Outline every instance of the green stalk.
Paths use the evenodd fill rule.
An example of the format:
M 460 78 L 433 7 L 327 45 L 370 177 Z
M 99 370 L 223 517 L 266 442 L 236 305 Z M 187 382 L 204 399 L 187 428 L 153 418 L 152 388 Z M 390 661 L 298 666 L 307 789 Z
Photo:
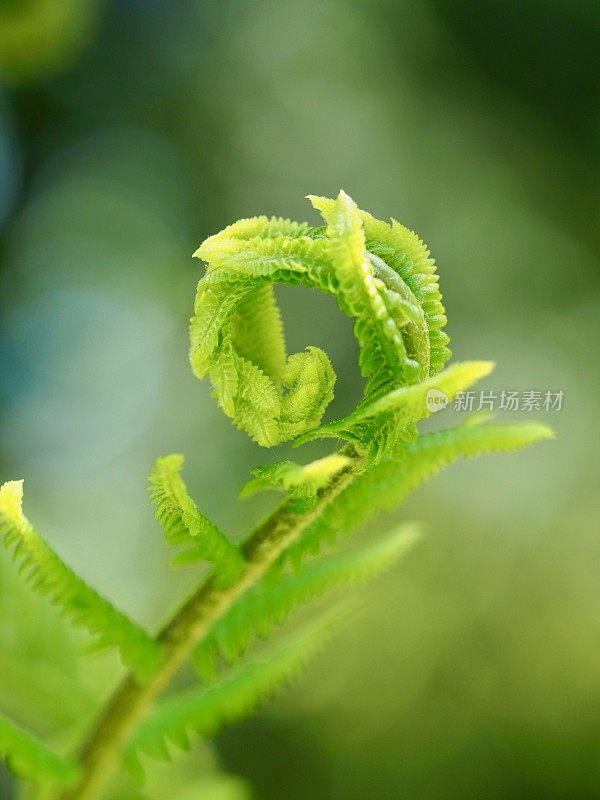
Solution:
M 327 487 L 320 492 L 314 508 L 302 514 L 295 513 L 290 501 L 284 501 L 255 530 L 243 545 L 245 565 L 236 581 L 227 587 L 219 587 L 213 578 L 207 578 L 157 635 L 164 654 L 162 665 L 149 681 L 143 683 L 132 673 L 128 674 L 108 702 L 98 721 L 80 750 L 78 760 L 81 770 L 79 779 L 74 786 L 64 789 L 56 796 L 56 800 L 99 800 L 120 764 L 123 751 L 138 725 L 153 703 L 167 687 L 177 670 L 237 599 L 258 582 L 275 561 L 352 481 L 356 473 L 356 461 L 340 471 Z

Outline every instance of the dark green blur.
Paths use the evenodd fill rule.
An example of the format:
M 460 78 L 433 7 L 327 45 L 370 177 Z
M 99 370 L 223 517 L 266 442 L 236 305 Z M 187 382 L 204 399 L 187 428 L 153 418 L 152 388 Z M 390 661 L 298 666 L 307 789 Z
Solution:
M 562 411 L 505 412 L 504 419 L 537 418 L 554 426 L 560 438 L 529 451 L 459 464 L 418 492 L 393 518 L 422 519 L 429 534 L 394 573 L 353 595 L 353 616 L 321 659 L 296 686 L 250 721 L 227 731 L 171 773 L 162 766 L 155 777 L 154 800 L 542 800 L 591 800 L 600 796 L 600 499 L 598 495 L 599 143 L 600 8 L 590 0 L 453 0 L 213 0 L 2 0 L 0 12 L 0 480 L 25 477 L 25 513 L 80 574 L 143 623 L 156 626 L 195 581 L 194 571 L 172 572 L 145 494 L 145 477 L 156 454 L 185 451 L 187 483 L 205 512 L 236 538 L 269 506 L 265 499 L 234 502 L 251 466 L 288 456 L 286 447 L 263 451 L 232 427 L 187 365 L 187 323 L 202 266 L 190 256 L 202 239 L 239 217 L 270 213 L 318 221 L 303 196 L 347 190 L 362 207 L 383 218 L 393 216 L 420 233 L 437 259 L 455 358 L 493 358 L 499 365 L 485 389 L 564 391 Z M 95 657 L 75 663 L 73 640 L 51 611 L 20 589 L 4 556 L 0 560 L 0 709 L 62 746 L 61 723 L 87 720 L 116 678 L 116 661 Z M 339 377 L 330 416 L 351 410 L 361 390 L 351 324 L 327 297 L 288 288 L 280 293 L 291 353 L 313 343 L 329 352 Z M 172 788 L 204 773 L 212 775 L 197 793 Z M 0 772 L 0 799 L 13 798 L 14 784 Z M 366 540 L 391 523 L 388 518 L 359 535 Z M 125 789 L 114 800 L 135 800 L 135 790 Z M 307 459 L 319 450 L 308 447 L 292 456 Z

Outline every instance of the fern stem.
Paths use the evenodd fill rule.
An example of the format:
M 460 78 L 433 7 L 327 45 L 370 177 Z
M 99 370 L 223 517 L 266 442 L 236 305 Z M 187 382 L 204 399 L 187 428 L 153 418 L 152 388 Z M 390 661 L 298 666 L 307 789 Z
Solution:
M 78 759 L 81 769 L 81 777 L 75 786 L 62 790 L 55 800 L 98 800 L 117 769 L 124 749 L 139 723 L 155 700 L 167 687 L 175 673 L 190 655 L 193 649 L 210 631 L 213 626 L 240 596 L 257 583 L 279 556 L 298 539 L 306 527 L 352 482 L 356 474 L 357 458 L 336 475 L 327 487 L 320 491 L 316 506 L 303 514 L 295 512 L 290 501 L 283 501 L 254 531 L 243 546 L 245 566 L 234 583 L 226 587 L 220 586 L 211 576 L 197 589 L 159 633 L 158 640 L 164 654 L 161 666 L 149 681 L 143 682 L 131 671 L 116 690 L 82 748 Z

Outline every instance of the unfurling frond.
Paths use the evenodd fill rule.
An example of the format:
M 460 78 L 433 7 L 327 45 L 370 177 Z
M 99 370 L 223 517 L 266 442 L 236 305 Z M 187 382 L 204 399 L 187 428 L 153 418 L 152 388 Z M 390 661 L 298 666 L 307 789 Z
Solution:
M 296 678 L 321 649 L 329 634 L 332 621 L 330 616 L 286 639 L 284 643 L 262 657 L 245 664 L 213 686 L 193 689 L 164 701 L 155 708 L 141 725 L 133 739 L 128 752 L 129 758 L 135 761 L 138 754 L 144 753 L 154 758 L 169 760 L 171 756 L 169 744 L 185 750 L 189 748 L 191 735 L 208 736 L 215 733 L 224 725 L 244 718 L 254 711 L 258 706 Z
M 198 508 L 189 495 L 181 475 L 184 459 L 183 455 L 174 454 L 157 458 L 149 477 L 149 491 L 151 498 L 156 505 L 156 517 L 163 527 L 167 543 L 172 546 L 183 548 L 173 560 L 175 564 L 184 565 L 207 559 L 213 565 L 218 582 L 225 585 L 235 580 L 243 565 L 243 557 L 239 548 L 224 535 Z
M 540 423 L 518 423 L 509 425 L 467 425 L 424 435 L 411 442 L 407 442 L 396 458 L 369 467 L 360 475 L 326 508 L 321 516 L 309 525 L 301 536 L 280 559 L 280 564 L 289 560 L 298 569 L 305 556 L 318 554 L 326 545 L 332 545 L 340 534 L 352 532 L 380 511 L 390 509 L 401 503 L 408 493 L 459 457 L 472 457 L 484 453 L 517 450 L 554 436 L 551 429 Z
M 6 762 L 9 768 L 17 777 L 24 778 L 35 783 L 52 784 L 69 784 L 77 777 L 77 766 L 69 760 L 63 758 L 56 754 L 34 736 L 28 733 L 11 721 L 0 714 L 0 755 Z
M 292 611 L 333 589 L 366 581 L 391 568 L 420 536 L 420 529 L 413 523 L 405 523 L 392 531 L 375 544 L 355 552 L 324 558 L 310 564 L 298 575 L 282 575 L 277 571 L 265 577 L 262 582 L 231 607 L 227 614 L 217 623 L 195 652 L 194 662 L 203 679 L 212 680 L 217 676 L 217 660 L 219 656 L 230 664 L 234 663 L 257 637 L 267 638 L 275 626 L 284 622 Z
M 205 240 L 195 254 L 206 262 L 207 270 L 199 285 L 190 332 L 192 369 L 199 378 L 209 373 L 217 400 L 236 425 L 262 445 L 271 446 L 299 436 L 316 428 L 333 395 L 335 375 L 326 355 L 319 348 L 309 347 L 305 353 L 291 356 L 286 361 L 281 321 L 272 292 L 272 284 L 302 285 L 332 294 L 343 312 L 356 320 L 354 329 L 360 348 L 360 369 L 367 381 L 364 400 L 370 402 L 401 387 L 408 387 L 439 372 L 450 354 L 447 335 L 440 330 L 446 322 L 433 261 L 420 239 L 395 221 L 385 223 L 360 210 L 348 195 L 341 191 L 336 199 L 308 197 L 327 223 L 319 229 L 285 220 L 263 217 L 242 220 Z M 364 429 L 362 443 L 372 449 L 381 445 L 382 437 L 372 438 Z M 390 413 L 390 430 L 395 425 Z
M 84 628 L 95 638 L 94 648 L 117 647 L 124 663 L 134 668 L 143 676 L 150 674 L 161 660 L 160 648 L 151 636 L 108 602 L 74 573 L 45 542 L 22 513 L 23 481 L 10 481 L 0 486 L 0 535 L 6 548 L 14 550 L 14 558 L 22 575 L 34 590 L 48 598 L 74 624 Z

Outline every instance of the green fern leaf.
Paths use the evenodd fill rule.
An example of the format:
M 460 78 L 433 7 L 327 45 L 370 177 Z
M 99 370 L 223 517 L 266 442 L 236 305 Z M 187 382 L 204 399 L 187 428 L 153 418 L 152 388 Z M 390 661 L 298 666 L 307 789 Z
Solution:
M 214 270 L 224 269 L 237 279 L 244 276 L 252 278 L 264 278 L 273 277 L 291 279 L 297 282 L 305 275 L 320 269 L 326 249 L 322 240 L 305 237 L 289 238 L 285 236 L 277 236 L 273 238 L 256 237 L 247 239 L 225 237 L 218 234 L 204 241 L 194 255 L 202 259 Z
M 163 527 L 167 544 L 184 549 L 174 559 L 175 564 L 188 564 L 203 560 L 211 561 L 218 581 L 221 585 L 226 585 L 235 580 L 243 566 L 244 560 L 239 548 L 232 542 L 199 510 L 189 495 L 181 476 L 184 458 L 180 453 L 157 458 L 149 478 L 149 491 L 151 498 L 156 505 L 156 517 Z
M 372 401 L 363 401 L 354 412 L 344 419 L 333 422 L 302 435 L 294 442 L 294 446 L 319 438 L 340 438 L 356 443 L 367 443 L 379 458 L 388 453 L 393 453 L 397 445 L 407 438 L 412 438 L 409 426 L 437 411 L 438 407 L 429 403 L 433 395 L 443 398 L 446 404 L 452 400 L 458 392 L 466 390 L 480 379 L 490 374 L 494 366 L 492 362 L 485 361 L 458 362 L 442 372 L 419 383 L 393 390 Z
M 218 673 L 217 660 L 219 656 L 231 665 L 238 660 L 256 637 L 267 638 L 275 626 L 284 622 L 292 611 L 333 589 L 366 581 L 391 568 L 422 534 L 417 525 L 405 523 L 389 533 L 377 543 L 359 551 L 320 559 L 309 565 L 299 574 L 282 576 L 277 570 L 266 576 L 261 583 L 238 601 L 214 627 L 207 638 L 197 648 L 194 657 L 194 662 L 201 676 L 207 680 L 213 680 Z
M 194 374 L 201 379 L 210 371 L 221 352 L 221 347 L 229 345 L 229 339 L 223 334 L 230 329 L 232 314 L 248 292 L 260 285 L 258 281 L 247 280 L 243 282 L 207 285 L 205 280 L 199 285 L 195 305 L 195 315 L 190 322 L 190 359 Z
M 371 309 L 372 302 L 378 300 L 377 292 L 373 290 L 373 276 L 366 259 L 365 238 L 357 206 L 346 193 L 341 192 L 333 202 L 322 203 L 320 198 L 309 196 L 312 205 L 320 211 L 327 225 L 326 236 L 329 241 L 329 255 L 339 288 L 339 300 L 343 310 L 351 316 L 362 316 L 367 309 Z
M 389 224 L 376 219 L 366 212 L 361 212 L 364 226 L 367 247 L 377 268 L 381 268 L 380 259 L 401 277 L 403 285 L 410 289 L 410 296 L 418 302 L 424 313 L 430 346 L 429 376 L 439 372 L 451 354 L 446 346 L 450 338 L 440 330 L 447 322 L 435 273 L 435 263 L 423 241 L 413 232 L 394 220 Z M 421 336 L 420 332 L 413 328 L 407 330 L 408 337 Z
M 279 561 L 280 569 L 288 560 L 298 569 L 305 557 L 319 553 L 327 545 L 332 545 L 340 534 L 352 532 L 381 510 L 388 510 L 400 504 L 409 492 L 459 457 L 472 457 L 482 453 L 516 450 L 553 437 L 553 431 L 545 425 L 537 423 L 519 423 L 508 425 L 468 425 L 428 434 L 406 443 L 395 459 L 387 460 L 369 467 L 325 509 L 322 515 L 307 527 L 299 540 L 288 548 Z
M 253 478 L 241 489 L 240 498 L 244 499 L 264 489 L 276 489 L 287 491 L 289 495 L 295 502 L 293 508 L 298 513 L 313 507 L 316 501 L 318 491 L 328 484 L 333 477 L 350 464 L 350 458 L 337 452 L 326 457 L 314 461 L 306 465 L 299 465 L 290 461 L 276 462 L 265 467 L 257 467 L 252 470 Z
M 57 755 L 39 740 L 0 714 L 0 756 L 4 758 L 9 768 L 17 777 L 26 779 L 35 783 L 52 784 L 70 784 L 77 776 L 78 768 L 74 763 Z
M 170 759 L 169 744 L 188 750 L 190 735 L 195 734 L 204 737 L 214 734 L 225 724 L 234 722 L 248 716 L 263 702 L 284 686 L 290 683 L 307 665 L 322 648 L 329 635 L 332 619 L 326 618 L 287 639 L 281 646 L 262 657 L 246 664 L 211 687 L 194 689 L 166 700 L 159 704 L 138 729 L 128 750 L 128 759 L 135 761 L 139 752 L 160 759 Z
M 149 675 L 157 666 L 161 657 L 159 646 L 149 634 L 116 609 L 105 599 L 87 585 L 65 565 L 34 529 L 22 512 L 23 481 L 11 481 L 0 486 L 0 535 L 6 548 L 12 548 L 20 572 L 35 591 L 49 598 L 71 622 L 86 629 L 95 639 L 94 648 L 117 647 L 124 663 L 134 668 L 143 676 Z
M 407 286 L 395 275 L 396 284 L 402 287 L 402 296 L 394 291 L 394 287 L 386 283 L 385 264 L 381 264 L 380 275 L 375 274 L 372 255 L 367 252 L 361 213 L 355 203 L 343 192 L 333 201 L 310 196 L 309 200 L 321 213 L 327 224 L 326 235 L 329 240 L 332 265 L 338 280 L 337 302 L 343 312 L 356 317 L 355 332 L 361 348 L 361 372 L 370 379 L 365 390 L 368 395 L 389 383 L 404 385 L 412 383 L 428 374 L 429 366 L 429 346 L 423 314 Z M 422 329 L 420 350 L 409 353 L 403 328 L 410 320 L 404 311 L 408 306 L 413 312 L 413 324 Z M 398 303 L 392 302 L 397 297 Z
M 269 217 L 263 215 L 256 217 L 242 219 L 228 226 L 222 231 L 206 240 L 193 256 L 202 258 L 201 250 L 206 247 L 209 242 L 230 238 L 239 239 L 252 239 L 256 237 L 269 238 L 284 236 L 293 238 L 305 235 L 309 229 L 307 223 L 299 223 L 279 217 Z
M 325 408 L 332 398 L 335 375 L 326 354 L 318 348 L 311 347 L 286 359 L 282 324 L 271 286 L 264 282 L 265 257 L 277 265 L 270 279 L 293 284 L 295 279 L 288 263 L 293 247 L 300 248 L 301 253 L 319 244 L 311 240 L 286 240 L 280 253 L 282 240 L 267 241 L 259 239 L 237 241 L 255 273 L 238 272 L 238 259 L 232 256 L 232 240 L 216 235 L 214 241 L 199 249 L 210 263 L 227 264 L 210 269 L 199 285 L 195 315 L 190 324 L 190 356 L 194 373 L 201 378 L 209 372 L 216 398 L 224 412 L 233 418 L 235 424 L 263 446 L 271 446 L 318 425 Z M 267 255 L 247 249 L 252 245 L 269 251 Z M 310 268 L 321 262 L 315 258 L 308 259 Z
M 239 306 L 233 319 L 231 338 L 233 348 L 244 358 L 253 363 L 274 381 L 282 380 L 287 358 L 280 312 L 274 297 L 273 288 L 270 284 L 266 284 L 246 294 Z

